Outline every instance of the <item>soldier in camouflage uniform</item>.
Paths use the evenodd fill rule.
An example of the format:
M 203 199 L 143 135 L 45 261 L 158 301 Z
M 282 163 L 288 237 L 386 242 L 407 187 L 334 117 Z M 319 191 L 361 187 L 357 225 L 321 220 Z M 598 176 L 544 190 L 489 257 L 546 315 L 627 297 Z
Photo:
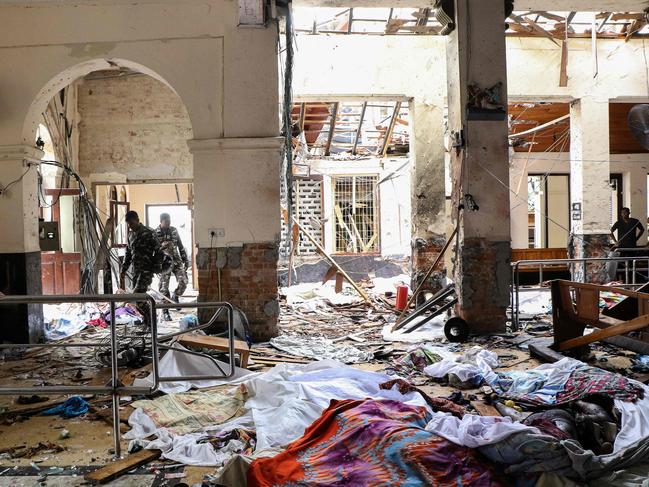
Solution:
M 126 215 L 125 220 L 130 230 L 128 236 L 128 244 L 120 275 L 120 288 L 125 289 L 125 279 L 127 271 L 132 263 L 133 267 L 132 277 L 133 293 L 146 293 L 152 282 L 154 271 L 155 254 L 160 251 L 160 245 L 153 230 L 140 222 L 137 212 L 133 211 L 129 211 Z M 138 302 L 137 307 L 144 317 L 146 323 L 148 324 L 149 311 L 148 306 L 145 302 Z
M 189 265 L 187 254 L 179 235 L 177 229 L 170 224 L 170 215 L 163 212 L 160 216 L 160 224 L 155 231 L 156 236 L 162 247 L 173 259 L 173 265 L 169 271 L 160 275 L 159 290 L 162 294 L 176 302 L 179 302 L 179 298 L 185 292 L 188 282 L 187 269 Z M 169 286 L 172 274 L 176 277 L 177 286 L 172 296 L 170 295 Z M 165 310 L 165 319 L 170 320 L 169 310 Z

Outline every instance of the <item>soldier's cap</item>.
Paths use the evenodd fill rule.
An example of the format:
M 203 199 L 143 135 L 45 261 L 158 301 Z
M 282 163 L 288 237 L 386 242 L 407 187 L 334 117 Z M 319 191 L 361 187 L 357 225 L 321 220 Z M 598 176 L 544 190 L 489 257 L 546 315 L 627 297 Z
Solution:
M 139 220 L 139 216 L 137 212 L 132 210 L 130 211 L 128 211 L 125 216 L 125 220 L 126 222 L 134 220 Z
M 169 213 L 161 213 L 160 216 L 160 221 L 169 220 L 170 220 L 170 216 Z

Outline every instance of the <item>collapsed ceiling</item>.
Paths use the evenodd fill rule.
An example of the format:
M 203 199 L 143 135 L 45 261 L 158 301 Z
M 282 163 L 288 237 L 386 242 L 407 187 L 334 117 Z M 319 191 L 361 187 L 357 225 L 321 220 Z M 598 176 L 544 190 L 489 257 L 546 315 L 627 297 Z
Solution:
M 313 34 L 363 34 L 386 35 L 439 35 L 443 27 L 437 20 L 431 7 L 419 8 L 315 8 L 303 7 L 295 9 L 295 24 L 297 32 L 307 32 Z M 644 36 L 649 34 L 649 29 L 646 14 L 641 12 L 588 12 L 554 11 L 514 11 L 507 21 L 507 35 L 515 36 L 545 37 L 554 41 L 570 37 L 591 37 L 594 30 L 600 38 L 621 38 L 627 40 L 635 36 Z

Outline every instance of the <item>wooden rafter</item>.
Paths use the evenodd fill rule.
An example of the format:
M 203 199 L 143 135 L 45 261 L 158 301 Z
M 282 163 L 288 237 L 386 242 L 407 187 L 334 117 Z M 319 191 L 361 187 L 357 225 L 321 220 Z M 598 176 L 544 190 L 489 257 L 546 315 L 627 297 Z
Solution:
M 333 138 L 335 132 L 335 128 L 337 120 L 339 107 L 339 102 L 334 102 L 332 105 L 332 111 L 330 119 L 330 123 L 328 136 L 325 148 L 325 156 L 329 156 Z
M 367 100 L 362 105 L 358 126 L 356 133 L 352 150 L 352 154 L 356 156 L 358 145 L 362 131 L 362 128 L 367 107 Z
M 352 33 L 353 15 L 353 8 L 350 8 L 349 10 L 348 19 L 347 34 L 351 34 Z
M 307 103 L 303 102 L 300 105 L 299 123 L 300 131 L 301 132 L 305 131 L 304 130 L 305 124 L 306 108 L 306 104 Z
M 647 25 L 647 20 L 643 17 L 644 18 L 634 20 L 631 24 L 628 25 L 625 37 L 625 42 L 627 42 L 638 32 Z
M 401 102 L 399 101 L 395 103 L 395 108 L 393 113 L 387 130 L 385 135 L 385 139 L 380 153 L 382 158 L 386 156 L 389 145 L 396 123 L 401 107 Z
M 527 17 L 522 17 L 511 13 L 510 17 L 513 21 L 519 24 L 524 26 L 526 24 L 535 32 L 547 38 L 552 41 L 556 46 L 561 47 L 553 35 L 531 19 Z

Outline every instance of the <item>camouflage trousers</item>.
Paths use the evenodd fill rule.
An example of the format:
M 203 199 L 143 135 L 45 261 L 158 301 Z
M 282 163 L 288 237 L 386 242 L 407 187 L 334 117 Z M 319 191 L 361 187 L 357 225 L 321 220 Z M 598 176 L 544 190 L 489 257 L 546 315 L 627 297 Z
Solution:
M 177 282 L 177 286 L 174 292 L 175 295 L 179 297 L 183 295 L 188 285 L 188 277 L 183 262 L 174 262 L 172 269 L 166 273 L 159 276 L 159 292 L 168 298 L 170 298 L 170 293 L 169 288 L 171 276 L 174 275 Z
M 135 270 L 132 280 L 133 286 L 133 293 L 138 294 L 147 292 L 153 280 L 153 272 L 146 270 Z M 137 310 L 142 314 L 145 326 L 149 326 L 150 309 L 147 302 L 137 302 L 136 305 Z

